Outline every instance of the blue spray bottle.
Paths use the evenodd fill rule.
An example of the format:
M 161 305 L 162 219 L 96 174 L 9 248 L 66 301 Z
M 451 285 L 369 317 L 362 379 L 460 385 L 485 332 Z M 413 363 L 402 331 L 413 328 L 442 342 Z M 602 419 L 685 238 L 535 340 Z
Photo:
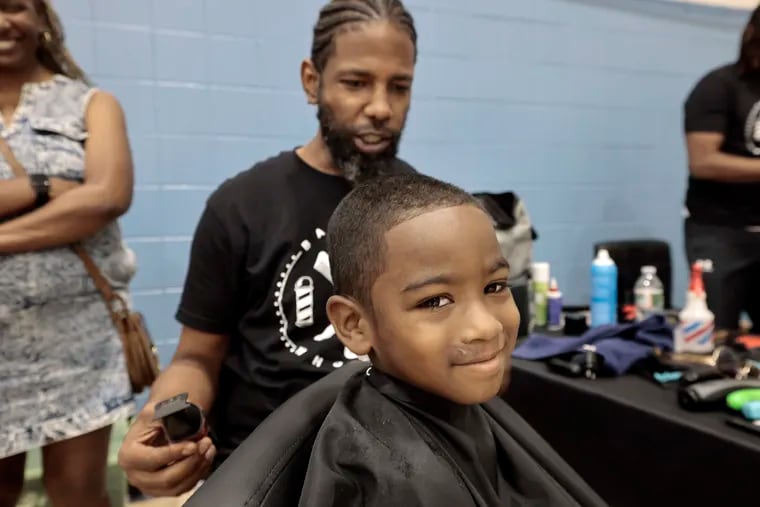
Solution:
M 608 324 L 615 324 L 617 321 L 617 280 L 618 274 L 616 265 L 610 256 L 608 250 L 604 249 L 600 249 L 592 264 L 591 271 L 591 327 L 595 327 Z

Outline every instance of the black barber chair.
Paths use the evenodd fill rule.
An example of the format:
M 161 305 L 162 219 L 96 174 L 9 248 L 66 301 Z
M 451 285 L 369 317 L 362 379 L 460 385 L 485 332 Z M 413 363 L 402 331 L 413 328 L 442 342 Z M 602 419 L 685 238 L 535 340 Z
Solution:
M 225 461 L 183 506 L 188 507 L 290 507 L 298 504 L 312 449 L 317 433 L 345 381 L 357 371 L 368 366 L 366 362 L 354 361 L 335 371 L 293 396 L 258 427 Z
M 355 361 L 335 371 L 293 396 L 269 417 L 237 448 L 184 505 L 188 507 L 290 507 L 298 505 L 314 441 L 321 425 L 347 378 L 369 365 L 365 362 Z M 526 422 L 508 404 L 495 400 L 486 404 L 486 409 L 498 422 L 551 477 L 582 505 L 604 505 L 602 501 L 586 484 Z
M 594 244 L 594 257 L 601 248 L 607 249 L 618 268 L 618 308 L 620 313 L 626 304 L 634 304 L 633 293 L 634 286 L 641 273 L 640 272 L 642 266 L 649 265 L 656 267 L 658 278 L 662 281 L 664 288 L 664 304 L 666 309 L 672 309 L 671 295 L 672 289 L 672 273 L 670 247 L 666 241 L 651 239 L 604 241 Z

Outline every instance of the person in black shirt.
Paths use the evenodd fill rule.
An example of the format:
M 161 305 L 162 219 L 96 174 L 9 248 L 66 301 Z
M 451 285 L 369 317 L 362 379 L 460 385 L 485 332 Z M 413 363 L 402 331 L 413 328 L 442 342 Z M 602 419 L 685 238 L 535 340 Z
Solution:
M 691 265 L 698 260 L 711 261 L 712 269 L 708 269 L 704 276 L 708 305 L 715 314 L 717 329 L 738 330 L 741 311 L 747 311 L 756 329 L 760 329 L 760 300 L 752 293 L 760 283 L 760 7 L 753 12 L 744 32 L 738 61 L 711 71 L 696 84 L 685 103 L 684 118 L 690 173 L 686 201 L 688 217 L 685 222 L 685 240 L 687 257 Z
M 151 390 L 150 399 L 127 434 L 118 458 L 131 483 L 143 492 L 155 496 L 174 496 L 187 491 L 236 448 L 268 414 L 294 393 L 356 357 L 337 340 L 324 308 L 333 291 L 325 235 L 331 212 L 356 183 L 383 174 L 414 171 L 395 156 L 409 108 L 416 57 L 416 32 L 412 17 L 399 0 L 333 0 L 321 9 L 314 31 L 311 57 L 301 64 L 302 83 L 308 102 L 318 107 L 319 132 L 308 144 L 275 156 L 223 183 L 209 198 L 193 239 L 189 268 L 177 316 L 183 327 L 176 353 Z M 159 446 L 159 427 L 151 421 L 155 402 L 188 391 L 190 400 L 208 412 L 214 439 Z

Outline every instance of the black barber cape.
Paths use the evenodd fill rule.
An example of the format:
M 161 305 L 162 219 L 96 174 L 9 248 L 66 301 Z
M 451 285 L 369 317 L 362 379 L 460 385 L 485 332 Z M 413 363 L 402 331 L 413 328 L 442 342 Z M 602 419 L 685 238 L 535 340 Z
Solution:
M 600 506 L 605 504 L 503 400 L 496 399 L 482 405 L 462 406 L 424 392 L 370 367 L 348 380 L 320 429 L 313 447 L 300 500 L 299 507 L 356 506 L 428 507 L 557 506 Z

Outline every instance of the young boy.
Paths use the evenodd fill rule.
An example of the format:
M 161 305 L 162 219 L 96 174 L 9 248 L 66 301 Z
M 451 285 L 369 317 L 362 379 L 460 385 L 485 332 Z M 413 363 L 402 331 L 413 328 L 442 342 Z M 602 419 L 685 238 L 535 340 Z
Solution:
M 508 385 L 512 352 L 520 318 L 508 285 L 509 267 L 498 244 L 491 220 L 468 192 L 420 174 L 389 176 L 355 188 L 340 204 L 330 220 L 327 234 L 332 277 L 337 293 L 328 301 L 327 312 L 338 337 L 353 353 L 372 359 L 366 370 L 348 381 L 320 430 L 313 449 L 301 497 L 300 506 L 401 506 L 604 505 L 571 471 L 561 470 L 580 489 L 572 494 L 530 455 L 519 435 L 510 434 L 498 412 L 507 405 L 496 398 Z

